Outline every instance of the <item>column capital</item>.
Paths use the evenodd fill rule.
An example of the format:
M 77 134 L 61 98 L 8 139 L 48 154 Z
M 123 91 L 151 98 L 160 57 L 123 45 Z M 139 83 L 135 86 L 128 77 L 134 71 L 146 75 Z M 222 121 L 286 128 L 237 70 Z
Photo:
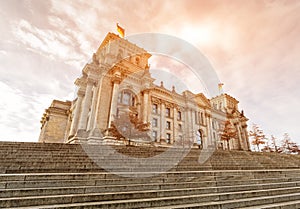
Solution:
M 87 85 L 96 85 L 97 83 L 96 79 L 90 77 L 88 78 L 87 79 Z
M 98 65 L 96 65 L 93 63 L 88 63 L 90 64 L 86 64 L 83 69 L 82 71 L 86 74 L 88 75 L 92 74 L 96 74 L 100 72 L 97 66 Z
M 242 127 L 244 129 L 245 129 L 249 126 L 247 124 L 243 124 Z
M 144 94 L 149 94 L 150 93 L 150 89 L 145 89 L 141 92 Z
M 79 88 L 77 92 L 77 96 L 79 97 L 83 97 L 85 94 L 85 89 L 81 88 Z
M 121 78 L 120 76 L 114 76 L 111 80 L 113 84 L 117 83 L 115 84 L 120 84 L 122 79 Z
M 206 112 L 205 113 L 205 117 L 210 118 L 211 118 L 211 114 Z
M 85 85 L 85 78 L 81 77 L 82 78 L 77 78 L 74 83 L 76 86 L 80 87 Z

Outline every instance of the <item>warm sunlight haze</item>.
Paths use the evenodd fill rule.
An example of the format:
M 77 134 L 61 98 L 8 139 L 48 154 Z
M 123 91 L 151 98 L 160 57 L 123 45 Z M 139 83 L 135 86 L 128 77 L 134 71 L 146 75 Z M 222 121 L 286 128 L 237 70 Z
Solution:
M 299 89 L 300 77 L 300 2 L 291 0 L 273 1 L 269 0 L 259 1 L 235 1 L 231 0 L 217 1 L 192 0 L 182 1 L 140 1 L 136 0 L 122 1 L 108 1 L 28 0 L 20 1 L 16 0 L 6 1 L 2 0 L 0 4 L 0 109 L 1 113 L 0 120 L 1 140 L 10 141 L 37 141 L 41 128 L 40 120 L 44 111 L 51 103 L 54 98 L 64 101 L 75 99 L 74 81 L 80 74 L 85 64 L 92 60 L 93 55 L 108 32 L 117 33 L 116 22 L 125 28 L 125 38 L 135 34 L 146 33 L 159 33 L 175 36 L 194 45 L 210 62 L 224 86 L 222 90 L 239 100 L 239 109 L 245 111 L 245 115 L 249 118 L 248 128 L 255 122 L 269 138 L 273 135 L 278 139 L 283 139 L 284 133 L 288 133 L 292 140 L 300 143 L 299 123 L 300 114 Z M 202 84 L 196 82 L 191 74 L 186 73 L 187 66 L 154 56 L 150 60 L 151 69 L 157 85 L 163 80 L 171 80 L 170 84 L 164 82 L 167 88 L 171 89 L 174 81 L 179 77 L 181 82 L 176 82 L 175 88 L 180 92 L 185 86 L 193 92 L 204 91 Z M 173 73 L 174 77 L 166 77 L 160 70 Z

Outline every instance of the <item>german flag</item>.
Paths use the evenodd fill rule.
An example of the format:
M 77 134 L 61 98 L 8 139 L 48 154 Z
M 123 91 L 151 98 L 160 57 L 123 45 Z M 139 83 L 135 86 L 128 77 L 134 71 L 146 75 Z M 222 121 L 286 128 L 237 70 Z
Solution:
M 218 85 L 219 91 L 219 93 L 222 93 L 223 89 L 223 85 L 225 85 L 223 83 L 219 83 Z
M 123 39 L 125 35 L 125 29 L 120 26 L 119 25 L 117 22 L 117 30 L 119 34 Z

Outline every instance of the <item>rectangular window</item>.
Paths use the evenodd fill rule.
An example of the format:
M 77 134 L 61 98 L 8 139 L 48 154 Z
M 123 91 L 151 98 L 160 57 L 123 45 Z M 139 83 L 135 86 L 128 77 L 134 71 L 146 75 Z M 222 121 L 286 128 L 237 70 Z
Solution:
M 171 129 L 171 122 L 167 121 L 166 125 L 166 129 L 169 130 Z
M 155 118 L 153 118 L 152 121 L 152 127 L 157 127 L 158 125 L 158 120 Z
M 170 117 L 170 108 L 166 108 L 166 117 Z
M 182 131 L 182 125 L 180 124 L 178 124 L 178 127 L 179 131 Z
M 179 135 L 179 142 L 183 142 L 183 136 L 181 135 Z
M 178 111 L 177 118 L 177 120 L 182 120 L 182 115 L 180 111 Z
M 122 93 L 119 93 L 118 96 L 118 103 L 122 103 Z
M 117 108 L 116 115 L 117 118 L 120 118 L 120 113 L 119 108 Z
M 195 123 L 198 124 L 198 114 L 195 110 L 194 114 L 195 112 L 194 116 L 195 114 Z
M 222 110 L 222 102 L 220 102 L 219 105 L 219 109 Z
M 123 97 L 123 102 L 121 103 L 128 105 L 130 105 L 130 96 L 131 96 L 129 92 L 124 92 Z
M 157 131 L 152 131 L 152 136 L 155 141 L 157 138 Z
M 171 134 L 169 133 L 166 134 L 167 143 L 170 143 L 171 138 Z
M 157 114 L 158 112 L 158 105 L 157 104 L 153 104 L 152 107 L 152 113 Z

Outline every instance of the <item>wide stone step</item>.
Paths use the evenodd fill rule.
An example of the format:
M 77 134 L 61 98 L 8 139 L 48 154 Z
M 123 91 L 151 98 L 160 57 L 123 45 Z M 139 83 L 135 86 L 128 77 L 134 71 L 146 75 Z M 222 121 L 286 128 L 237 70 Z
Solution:
M 156 183 L 152 182 L 151 184 L 132 184 L 114 185 L 88 186 L 84 186 L 62 187 L 50 187 L 40 188 L 10 189 L 0 190 L 1 197 L 19 197 L 32 196 L 49 195 L 72 194 L 85 194 L 90 193 L 113 192 L 137 191 L 149 190 L 169 189 L 188 188 L 195 188 L 199 187 L 206 191 L 206 186 L 208 190 L 216 189 L 216 187 L 209 187 L 207 186 L 211 184 L 205 184 L 205 182 L 182 182 L 166 183 L 162 182 L 160 183 Z M 295 185 L 291 183 L 290 185 Z
M 299 209 L 300 207 L 300 200 L 294 200 L 296 201 L 291 201 L 278 203 L 263 205 L 258 206 L 254 206 L 239 208 L 242 209 Z
M 71 203 L 44 205 L 40 205 L 36 207 L 32 206 L 26 208 L 39 208 L 94 208 L 131 208 L 129 209 L 138 208 L 181 208 L 233 208 L 238 208 L 255 205 L 265 205 L 267 204 L 285 202 L 299 200 L 300 196 L 300 193 L 295 193 L 275 195 L 271 195 L 267 196 L 262 194 L 259 196 L 255 196 L 255 194 L 258 195 L 258 193 L 253 193 L 254 197 L 241 198 L 239 199 L 233 197 L 236 196 L 240 196 L 232 193 L 231 195 L 225 194 L 193 195 L 178 196 L 168 197 L 159 197 L 151 198 L 133 199 L 121 200 L 89 202 Z M 249 196 L 249 193 L 239 193 L 243 196 Z M 67 199 L 72 201 L 71 196 Z
M 67 157 L 62 160 L 58 160 L 46 159 L 41 158 L 37 160 L 26 161 L 23 157 L 21 161 L 20 159 L 14 160 L 10 160 L 4 161 L 1 165 L 1 170 L 3 174 L 7 170 L 12 170 L 34 168 L 47 168 L 51 169 L 60 168 L 68 168 L 70 167 L 80 169 L 97 167 L 97 163 L 98 161 L 105 165 L 109 164 L 112 166 L 116 165 L 117 167 L 121 164 L 128 167 L 133 166 L 139 166 L 144 160 L 136 159 L 129 161 L 125 159 L 119 159 L 99 158 L 95 162 L 87 157 L 88 158 L 82 159 L 73 159 L 69 161 Z M 228 170 L 233 169 L 242 169 L 244 170 L 268 168 L 282 168 L 285 166 L 278 164 L 277 166 L 271 165 L 273 166 L 262 166 L 258 164 L 255 166 L 244 166 L 238 165 L 231 163 L 218 163 L 200 164 L 197 162 L 193 163 L 180 163 L 173 168 L 180 170 L 189 169 L 196 168 L 194 169 L 208 168 L 213 167 L 211 168 L 226 169 Z M 168 160 L 161 162 L 157 162 L 153 161 L 152 165 L 150 162 L 146 165 L 149 167 L 153 166 L 154 167 L 162 167 L 170 164 Z M 295 168 L 300 168 L 295 166 L 286 166 L 284 167 Z
M 74 186 L 90 186 L 113 185 L 119 184 L 140 183 L 153 183 L 176 182 L 196 182 L 196 181 L 203 184 L 201 185 L 203 185 L 207 184 L 208 186 L 215 185 L 215 181 L 208 181 L 210 180 L 205 181 L 206 178 L 192 178 L 188 177 L 184 178 L 183 177 L 179 180 L 176 178 L 171 178 L 167 179 L 163 178 L 153 178 L 145 180 L 146 179 L 139 178 L 134 180 L 126 179 L 109 179 L 87 180 L 64 180 L 42 181 L 21 181 L 1 182 L 0 184 L 0 188 L 4 189 L 23 188 L 29 188 L 52 187 L 60 187 L 67 186 L 65 187 Z
M 222 208 L 227 209 L 232 209 L 236 208 L 241 209 L 292 209 L 298 209 L 299 207 L 299 200 L 294 200 L 298 198 L 299 198 L 299 192 L 298 194 L 294 194 L 278 195 L 266 197 L 258 198 L 251 198 L 236 200 L 222 201 L 207 203 L 182 204 L 177 204 L 179 205 L 172 206 L 173 209 L 196 208 L 205 209 L 209 208 L 210 209 L 218 209 Z M 168 209 L 171 207 L 162 206 L 158 207 L 152 207 L 150 208 L 153 209 Z M 79 204 L 75 206 L 71 208 L 78 208 Z M 86 208 L 92 208 L 90 204 Z M 59 205 L 57 208 L 65 208 L 64 206 L 60 207 Z M 43 207 L 46 208 L 51 208 L 51 206 L 49 207 Z
M 220 187 L 206 185 L 201 182 L 194 181 L 196 182 L 184 182 L 162 183 L 126 184 L 122 185 L 112 185 L 90 186 L 84 186 L 62 187 L 55 187 L 35 188 L 31 188 L 19 189 L 21 188 L 13 189 L 0 189 L 0 197 L 14 197 L 37 196 L 52 195 L 75 194 L 99 193 L 108 192 L 116 192 L 135 191 L 168 189 L 199 188 L 198 194 L 210 193 L 217 192 L 228 192 L 264 189 L 284 188 L 300 186 L 300 181 L 294 182 L 271 183 L 265 184 L 250 184 L 240 185 L 222 186 L 218 186 Z
M 196 178 L 200 178 L 209 177 L 215 180 L 221 181 L 228 180 L 243 180 L 274 178 L 283 178 L 300 179 L 300 170 L 298 169 L 296 170 L 261 170 L 263 171 L 255 170 L 250 171 L 240 170 L 235 170 L 203 171 L 181 171 L 155 172 L 144 172 L 140 173 L 124 172 L 117 172 L 111 173 L 104 171 L 100 172 L 88 173 L 39 173 L 17 174 L 0 174 L 0 182 L 21 181 L 28 181 L 49 180 L 47 181 L 56 180 L 80 180 L 103 179 L 118 179 L 123 176 L 127 176 L 126 180 L 130 180 L 128 177 L 132 176 L 133 180 L 141 174 L 148 174 L 152 177 L 169 179 L 170 178 L 181 178 L 185 177 Z M 145 181 L 149 181 L 149 178 L 146 178 Z
M 300 177 L 300 170 L 299 169 L 295 170 L 261 170 L 263 171 L 255 170 L 248 171 L 242 170 L 234 170 L 202 171 L 177 171 L 155 172 L 143 172 L 139 173 L 133 172 L 118 172 L 110 173 L 105 171 L 101 172 L 85 173 L 39 173 L 17 174 L 0 174 L 0 182 L 5 181 L 26 181 L 49 180 L 80 180 L 103 179 L 118 178 L 122 178 L 122 176 L 126 176 L 128 181 L 128 176 L 130 176 L 134 179 L 140 175 L 138 174 L 148 174 L 152 177 L 163 178 L 167 179 L 173 177 L 189 177 L 196 178 L 211 177 L 217 180 L 237 179 L 239 180 L 243 179 L 264 178 L 269 178 L 274 177 L 278 178 L 291 177 Z M 147 181 L 149 178 L 144 179 Z
M 253 184 L 251 185 L 260 184 L 271 184 L 275 182 L 280 183 L 292 183 L 300 181 L 300 177 L 296 179 L 290 178 L 267 178 L 261 179 L 239 180 L 229 180 L 218 182 L 208 179 L 211 177 L 202 178 L 198 178 L 188 177 L 179 179 L 175 178 L 170 178 L 166 179 L 164 178 L 152 178 L 146 180 L 142 178 L 132 179 L 134 180 L 126 179 L 109 179 L 87 180 L 64 180 L 42 181 L 27 181 L 23 182 L 21 181 L 5 182 L 1 182 L 0 186 L 2 190 L 9 189 L 35 188 L 56 187 L 69 187 L 92 186 L 106 186 L 126 184 L 126 185 L 137 184 L 171 184 L 186 183 L 187 185 L 194 184 L 196 188 L 197 186 L 202 187 L 225 186 L 240 185 L 244 185 Z

